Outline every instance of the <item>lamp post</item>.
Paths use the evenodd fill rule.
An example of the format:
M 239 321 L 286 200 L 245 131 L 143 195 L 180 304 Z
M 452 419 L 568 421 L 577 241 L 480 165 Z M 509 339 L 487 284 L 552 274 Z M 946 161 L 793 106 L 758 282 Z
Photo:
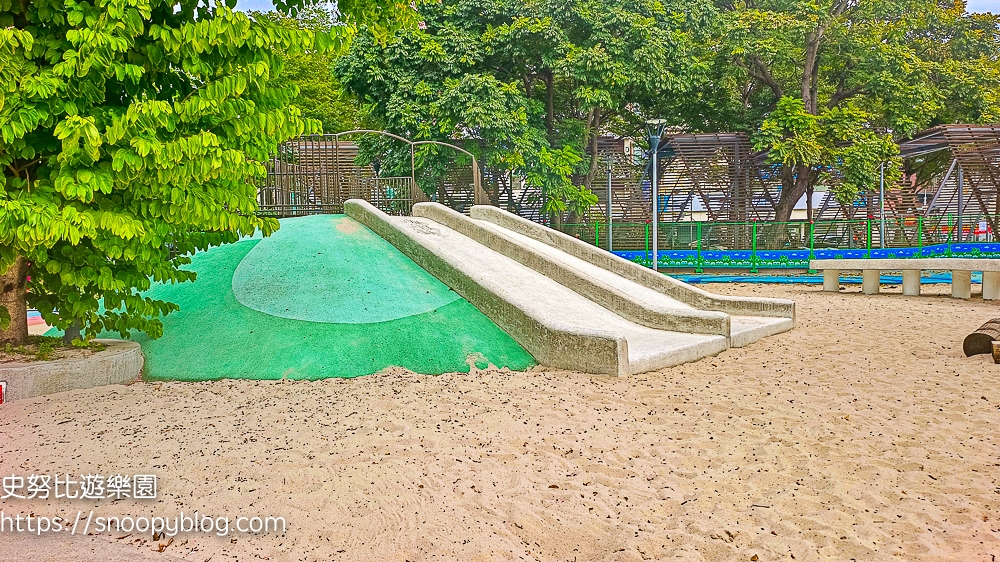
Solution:
M 958 171 L 958 205 L 957 228 L 957 236 L 953 237 L 953 241 L 957 240 L 958 242 L 962 242 L 963 230 L 963 217 L 962 217 L 964 210 L 964 177 L 963 168 L 959 164 Z
M 880 247 L 884 249 L 885 247 L 886 224 L 885 211 L 885 180 L 884 161 L 880 166 L 880 227 L 879 231 L 880 235 Z
M 608 250 L 609 252 L 613 251 L 612 210 L 612 158 L 609 153 L 607 161 L 607 183 L 606 216 L 608 243 Z
M 658 160 L 659 146 L 666 124 L 666 120 L 660 119 L 652 119 L 646 121 L 646 130 L 650 145 L 650 150 L 652 165 L 651 169 L 652 219 L 652 238 L 651 242 L 652 252 L 652 267 L 656 272 L 658 269 L 658 217 L 659 213 L 658 200 Z

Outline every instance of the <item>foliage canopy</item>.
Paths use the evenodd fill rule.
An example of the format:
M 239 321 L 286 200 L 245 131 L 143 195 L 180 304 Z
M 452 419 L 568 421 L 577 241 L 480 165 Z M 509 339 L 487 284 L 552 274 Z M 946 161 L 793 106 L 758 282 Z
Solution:
M 301 112 L 302 117 L 319 121 L 324 133 L 332 133 L 367 127 L 360 106 L 354 98 L 344 90 L 332 73 L 337 59 L 347 47 L 356 31 L 355 27 L 345 24 L 334 6 L 327 3 L 304 7 L 293 16 L 275 12 L 253 13 L 254 17 L 269 20 L 282 27 L 331 34 L 335 48 L 324 50 L 310 49 L 279 53 L 283 67 L 282 73 L 271 83 L 279 87 L 296 86 L 299 94 L 289 103 Z M 383 36 L 391 30 L 370 24 L 368 28 L 370 33 Z M 400 20 L 394 20 L 383 25 L 398 25 Z M 403 13 L 411 17 L 415 12 L 408 10 Z
M 294 85 L 276 83 L 284 54 L 327 51 L 333 44 L 330 34 L 293 28 L 231 10 L 234 2 L 194 0 L 32 0 L 0 0 L 0 229 L 1 340 L 23 342 L 27 335 L 24 319 L 25 301 L 38 309 L 51 326 L 82 329 L 89 336 L 106 329 L 124 334 L 135 328 L 157 338 L 163 329 L 157 318 L 177 306 L 140 295 L 153 282 L 190 281 L 195 274 L 181 269 L 191 252 L 234 240 L 261 229 L 266 235 L 278 227 L 275 220 L 256 217 L 255 179 L 265 173 L 263 163 L 282 141 L 319 127 L 289 104 L 298 92 Z M 376 2 L 342 3 L 354 21 L 376 9 Z M 300 9 L 302 1 L 278 2 L 285 9 Z
M 545 210 L 554 213 L 584 209 L 596 200 L 588 189 L 573 188 L 569 174 L 581 175 L 583 187 L 589 189 L 597 164 L 596 141 L 604 130 L 634 133 L 644 120 L 642 109 L 658 98 L 682 96 L 699 80 L 701 68 L 692 51 L 695 35 L 708 27 L 712 11 L 708 5 L 676 0 L 626 0 L 614 3 L 603 0 L 503 0 L 485 3 L 480 0 L 447 0 L 420 5 L 420 27 L 403 31 L 384 43 L 372 34 L 361 33 L 338 63 L 337 73 L 345 87 L 363 101 L 370 116 L 390 131 L 409 138 L 455 141 L 470 139 L 470 149 L 491 166 L 534 178 L 546 192 Z
M 384 41 L 363 32 L 336 69 L 345 87 L 363 102 L 372 119 L 392 131 L 412 138 L 475 139 L 489 164 L 516 171 L 547 188 L 546 209 L 554 213 L 587 205 L 587 190 L 568 189 L 569 171 L 585 187 L 590 187 L 597 164 L 595 145 L 598 135 L 609 132 L 636 137 L 646 117 L 666 117 L 671 129 L 694 132 L 745 131 L 782 166 L 783 188 L 777 218 L 787 220 L 795 203 L 820 180 L 829 178 L 838 199 L 845 203 L 877 183 L 881 164 L 890 178 L 900 169 L 893 140 L 938 123 L 996 121 L 1000 116 L 1000 32 L 997 16 L 965 13 L 965 3 L 933 0 L 761 0 L 750 3 L 730 0 L 526 1 L 446 0 L 419 6 L 421 25 Z
M 833 183 L 835 194 L 842 203 L 851 202 L 859 191 L 877 187 L 879 164 L 887 162 L 886 177 L 897 177 L 900 163 L 892 140 L 940 123 L 996 121 L 1000 116 L 1000 21 L 996 16 L 966 13 L 964 1 L 912 0 L 763 0 L 751 3 L 716 0 L 721 12 L 710 50 L 713 80 L 703 99 L 707 102 L 699 125 L 712 129 L 744 130 L 756 134 L 758 149 L 772 148 L 771 161 L 782 163 L 783 187 L 776 219 L 787 220 L 796 201 L 820 179 L 823 168 L 831 168 L 842 180 Z

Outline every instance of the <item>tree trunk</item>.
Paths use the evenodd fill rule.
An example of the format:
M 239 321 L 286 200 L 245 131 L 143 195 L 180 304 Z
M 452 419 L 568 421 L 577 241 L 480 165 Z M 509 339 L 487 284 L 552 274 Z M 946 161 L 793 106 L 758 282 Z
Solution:
M 555 140 L 554 121 L 554 73 L 550 70 L 543 75 L 546 86 L 546 121 L 547 137 L 550 147 L 554 147 Z
M 796 203 L 806 193 L 811 181 L 811 170 L 804 170 L 799 166 L 784 167 L 782 181 L 782 189 L 780 198 L 775 207 L 775 222 L 786 222 L 790 220 L 792 212 Z
M 782 188 L 781 195 L 775 207 L 775 222 L 769 227 L 765 227 L 765 234 L 760 246 L 767 249 L 783 249 L 790 243 L 789 230 L 785 225 L 781 224 L 789 221 L 795 205 L 811 185 L 812 175 L 811 170 L 804 170 L 798 166 L 784 168 L 782 174 Z
M 559 212 L 555 212 L 550 215 L 550 226 L 554 229 L 561 231 L 564 223 L 563 214 Z
M 598 167 L 598 145 L 601 117 L 601 109 L 598 107 L 591 110 L 591 118 L 588 118 L 588 137 L 586 140 L 590 150 L 590 164 L 584 178 L 584 186 L 588 189 L 593 190 L 592 184 Z
M 64 333 L 62 340 L 65 345 L 71 345 L 74 340 L 78 339 L 82 339 L 81 335 L 81 331 L 79 323 L 75 322 L 67 328 Z
M 807 216 L 807 221 L 812 223 L 813 219 L 813 199 L 814 187 L 811 182 L 807 187 L 806 192 Z
M 26 344 L 28 336 L 27 323 L 26 291 L 28 264 L 27 260 L 21 256 L 17 256 L 14 261 L 0 277 L 0 305 L 6 309 L 10 317 L 10 324 L 7 330 L 0 330 L 0 343 L 10 343 L 16 345 Z

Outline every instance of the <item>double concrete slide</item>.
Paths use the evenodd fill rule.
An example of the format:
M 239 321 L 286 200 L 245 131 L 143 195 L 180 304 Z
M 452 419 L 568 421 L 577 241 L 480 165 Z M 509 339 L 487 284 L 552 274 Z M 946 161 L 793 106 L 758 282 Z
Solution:
M 718 296 L 658 273 L 569 236 L 494 207 L 473 206 L 469 217 L 436 203 L 416 203 L 410 217 L 389 216 L 363 200 L 346 201 L 345 213 L 383 237 L 408 257 L 462 296 L 507 332 L 542 365 L 592 373 L 624 375 L 650 371 L 714 355 L 730 347 L 741 347 L 762 337 L 790 330 L 794 325 L 794 304 L 791 300 Z

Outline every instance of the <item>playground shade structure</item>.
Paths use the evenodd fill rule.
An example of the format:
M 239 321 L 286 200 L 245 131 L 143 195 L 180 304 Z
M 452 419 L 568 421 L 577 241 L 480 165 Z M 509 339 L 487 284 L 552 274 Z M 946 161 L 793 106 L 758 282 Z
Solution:
M 362 376 L 396 365 L 423 374 L 470 371 L 470 364 L 524 369 L 535 362 L 527 352 L 483 314 L 360 223 L 341 215 L 317 215 L 281 220 L 281 228 L 270 237 L 248 239 L 195 254 L 188 268 L 198 273 L 196 282 L 154 285 L 146 294 L 180 305 L 180 310 L 163 318 L 164 335 L 155 341 L 141 334 L 134 335 L 145 355 L 144 378 L 151 380 L 206 380 L 224 378 L 271 379 L 309 379 Z

